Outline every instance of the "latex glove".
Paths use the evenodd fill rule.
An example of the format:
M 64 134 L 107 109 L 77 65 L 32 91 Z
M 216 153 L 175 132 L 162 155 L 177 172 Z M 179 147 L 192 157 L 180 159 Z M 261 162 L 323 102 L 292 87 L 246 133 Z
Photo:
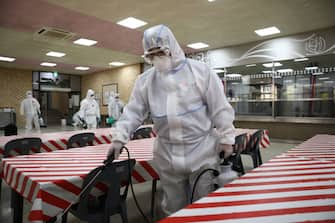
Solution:
M 233 152 L 233 146 L 228 144 L 219 144 L 218 149 L 219 155 L 223 150 L 224 154 L 224 159 L 228 158 Z
M 110 148 L 109 149 L 107 157 L 109 157 L 113 152 L 114 154 L 114 159 L 118 159 L 121 152 L 121 150 L 124 144 L 119 141 L 113 141 Z

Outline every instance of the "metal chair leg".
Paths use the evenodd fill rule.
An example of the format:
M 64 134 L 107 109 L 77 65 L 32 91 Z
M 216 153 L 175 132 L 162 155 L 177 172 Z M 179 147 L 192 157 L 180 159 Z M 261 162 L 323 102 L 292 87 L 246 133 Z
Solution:
M 155 178 L 152 182 L 152 188 L 151 203 L 151 218 L 152 222 L 154 222 L 155 212 L 154 214 L 155 210 L 155 197 L 157 184 L 157 180 Z

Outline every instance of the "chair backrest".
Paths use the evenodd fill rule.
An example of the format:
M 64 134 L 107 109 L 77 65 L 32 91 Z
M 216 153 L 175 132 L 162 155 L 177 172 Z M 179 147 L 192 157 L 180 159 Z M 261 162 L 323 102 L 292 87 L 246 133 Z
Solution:
M 144 128 L 137 129 L 134 133 L 132 138 L 133 140 L 136 139 L 151 138 L 153 133 L 152 132 L 152 127 L 142 127 Z
M 246 149 L 247 134 L 245 133 L 246 134 L 241 134 L 235 137 L 234 152 L 234 153 L 238 153 L 239 154 L 244 150 Z
M 39 153 L 42 143 L 41 139 L 36 137 L 30 137 L 28 138 L 21 138 L 12 140 L 6 143 L 4 147 L 5 151 L 4 156 L 5 157 L 13 156 L 18 154 L 21 155 L 28 155 L 30 152 Z
M 257 150 L 259 149 L 259 145 L 263 134 L 264 130 L 260 129 L 261 130 L 258 130 L 253 134 L 251 136 L 246 149 L 246 153 L 248 151 Z
M 82 185 L 82 189 L 87 187 L 87 190 L 80 195 L 78 206 L 76 210 L 76 216 L 83 220 L 88 218 L 93 219 L 101 219 L 102 214 L 106 218 L 112 215 L 120 212 L 121 202 L 125 202 L 127 196 L 128 190 L 129 182 L 131 175 L 132 170 L 136 162 L 134 158 L 129 160 L 126 160 L 112 163 L 94 169 L 86 176 Z M 92 195 L 92 190 L 97 187 L 102 190 L 105 188 L 106 193 L 100 194 L 100 196 L 96 196 Z M 121 185 L 126 185 L 122 194 L 121 192 Z
M 13 123 L 6 125 L 4 128 L 4 135 L 6 136 L 17 135 L 17 126 L 14 124 Z
M 82 147 L 90 145 L 94 144 L 93 143 L 93 142 L 95 135 L 94 133 L 79 133 L 79 134 L 72 135 L 68 141 L 67 146 L 68 150 L 70 148 Z

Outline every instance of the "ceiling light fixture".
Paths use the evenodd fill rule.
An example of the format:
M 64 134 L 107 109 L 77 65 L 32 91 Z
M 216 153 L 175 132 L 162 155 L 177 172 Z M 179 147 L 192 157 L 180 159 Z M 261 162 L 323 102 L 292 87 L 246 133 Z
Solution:
M 276 71 L 280 73 L 293 72 L 293 69 L 288 69 L 290 68 L 286 69 L 279 69 Z
M 42 66 L 53 67 L 57 65 L 56 63 L 42 62 L 40 65 Z
M 217 73 L 221 73 L 226 72 L 222 69 L 212 69 Z
M 226 77 L 237 78 L 235 77 L 240 77 L 243 75 L 239 74 L 227 74 Z
M 83 71 L 91 69 L 89 67 L 79 66 L 74 68 L 77 70 L 82 70 Z
M 250 64 L 246 65 L 246 67 L 255 67 L 257 65 L 255 64 Z
M 310 60 L 309 59 L 305 57 L 303 58 L 298 58 L 294 59 L 294 62 L 298 62 Z
M 79 39 L 74 41 L 73 43 L 75 44 L 87 46 L 91 46 L 96 44 L 97 42 L 98 41 L 82 38 Z
M 188 44 L 187 46 L 194 49 L 200 49 L 204 48 L 209 47 L 209 45 L 201 42 L 197 42 L 197 43 Z
M 51 51 L 46 54 L 47 56 L 58 57 L 62 57 L 66 55 L 65 53 L 59 52 Z
M 1 56 L 0 57 L 0 61 L 11 62 L 15 61 L 16 59 L 16 58 Z
M 275 67 L 282 66 L 282 64 L 278 62 L 273 62 L 275 63 L 268 63 L 262 64 L 263 66 L 268 68 L 271 67 Z
M 305 67 L 305 70 L 314 70 L 318 69 L 318 66 L 311 66 L 309 67 Z
M 125 65 L 125 63 L 119 62 L 115 62 L 117 61 L 113 62 L 110 62 L 109 65 L 114 66 L 121 66 Z
M 117 24 L 128 28 L 135 29 L 139 27 L 143 26 L 147 24 L 148 23 L 141 20 L 131 17 L 129 17 L 125 19 L 118 22 L 117 23 Z
M 208 0 L 208 2 L 214 2 L 216 0 Z
M 277 27 L 273 26 L 274 27 L 263 28 L 265 29 L 259 29 L 254 31 L 257 35 L 262 36 L 266 36 L 275 34 L 280 33 L 280 31 Z

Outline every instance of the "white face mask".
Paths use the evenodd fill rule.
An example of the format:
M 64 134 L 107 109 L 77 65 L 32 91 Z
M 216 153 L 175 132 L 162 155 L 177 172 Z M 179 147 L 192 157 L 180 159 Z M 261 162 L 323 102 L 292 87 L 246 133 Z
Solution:
M 155 56 L 152 62 L 154 66 L 157 70 L 161 72 L 166 73 L 172 69 L 172 62 L 171 57 L 167 56 Z

